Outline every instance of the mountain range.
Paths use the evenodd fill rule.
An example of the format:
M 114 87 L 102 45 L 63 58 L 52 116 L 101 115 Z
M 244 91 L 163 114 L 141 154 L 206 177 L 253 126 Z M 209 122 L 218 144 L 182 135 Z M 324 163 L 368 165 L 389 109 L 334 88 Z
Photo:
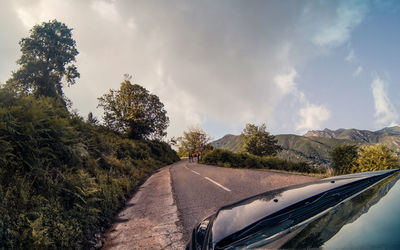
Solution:
M 392 127 L 387 127 L 377 131 L 362 130 L 354 129 L 345 129 L 331 130 L 329 129 L 308 131 L 305 135 L 302 136 L 290 134 L 283 134 L 275 136 L 278 141 L 278 143 L 283 149 L 278 155 L 279 157 L 290 160 L 297 161 L 305 161 L 314 166 L 323 167 L 329 166 L 331 162 L 330 160 L 329 153 L 334 147 L 345 143 L 350 144 L 354 144 L 359 146 L 367 144 L 372 144 L 381 143 L 385 144 L 398 154 L 400 154 L 400 126 L 396 126 Z M 210 143 L 215 148 L 220 148 L 230 150 L 234 152 L 238 152 L 241 146 L 242 140 L 240 135 L 234 135 L 228 134 L 221 138 Z

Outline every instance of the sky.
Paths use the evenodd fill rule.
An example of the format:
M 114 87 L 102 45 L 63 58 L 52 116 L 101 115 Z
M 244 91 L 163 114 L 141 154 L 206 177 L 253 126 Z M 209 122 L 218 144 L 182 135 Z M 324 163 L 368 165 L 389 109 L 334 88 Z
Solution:
M 20 57 L 19 44 L 20 39 L 29 35 L 29 30 L 36 24 L 55 19 L 64 23 L 72 29 L 79 53 L 76 63 L 81 76 L 75 85 L 63 88 L 66 96 L 72 100 L 74 109 L 85 118 L 90 111 L 101 119 L 103 111 L 97 108 L 98 98 L 111 89 L 118 89 L 125 73 L 133 76 L 133 82 L 141 85 L 158 96 L 165 105 L 170 121 L 167 137 L 180 136 L 188 127 L 201 127 L 215 140 L 226 134 L 240 134 L 246 123 L 260 124 L 266 123 L 268 131 L 275 135 L 287 133 L 303 135 L 307 130 L 350 128 L 374 130 L 399 124 L 400 96 L 400 29 L 400 1 L 298 1 L 192 0 L 141 0 L 0 0 L 0 83 L 4 83 L 19 66 L 14 62 Z

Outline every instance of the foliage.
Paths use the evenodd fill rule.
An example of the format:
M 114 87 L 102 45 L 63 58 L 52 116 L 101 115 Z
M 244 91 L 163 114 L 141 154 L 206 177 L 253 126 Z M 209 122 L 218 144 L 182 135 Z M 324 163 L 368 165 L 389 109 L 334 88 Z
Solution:
M 21 67 L 17 71 L 13 73 L 11 78 L 7 82 L 6 86 L 17 90 L 22 93 L 28 94 L 33 93 L 36 97 L 41 96 L 52 97 L 61 99 L 66 106 L 62 89 L 62 83 L 63 79 L 69 85 L 75 84 L 75 79 L 80 76 L 75 65 L 73 63 L 78 52 L 70 29 L 63 23 L 53 20 L 54 21 L 44 22 L 40 25 L 35 25 L 30 32 L 29 37 L 23 38 L 20 42 L 21 50 L 22 54 L 20 58 L 17 62 Z
M 278 152 L 282 150 L 282 147 L 277 144 L 277 141 L 274 136 L 270 135 L 266 130 L 266 125 L 262 124 L 261 126 L 257 126 L 252 124 L 247 124 L 243 131 L 242 135 L 243 141 L 242 147 L 242 151 L 247 152 L 254 155 L 261 156 L 276 156 Z
M 390 169 L 399 167 L 398 156 L 391 151 L 386 145 L 382 144 L 375 144 L 377 145 L 364 146 L 360 147 L 360 152 L 359 156 L 357 160 L 357 166 L 353 168 L 353 172 L 359 172 L 372 171 Z
M 223 167 L 244 168 L 267 169 L 272 169 L 288 171 L 308 173 L 322 173 L 324 169 L 318 169 L 310 166 L 304 162 L 294 162 L 282 159 L 272 156 L 262 156 L 264 157 L 249 154 L 244 152 L 236 153 L 226 150 L 219 149 L 215 149 L 207 152 L 202 156 L 201 162 L 205 164 L 217 165 Z
M 124 133 L 131 139 L 142 139 L 147 138 L 160 139 L 166 135 L 165 129 L 167 129 L 169 122 L 164 106 L 156 95 L 150 93 L 143 87 L 137 84 L 133 84 L 127 79 L 122 82 L 119 90 L 114 90 L 110 89 L 108 93 L 99 98 L 99 106 L 104 109 L 104 120 L 107 126 L 112 130 Z
M 346 139 L 341 139 L 318 137 L 311 137 L 288 134 L 283 134 L 274 136 L 278 140 L 277 144 L 281 146 L 282 150 L 276 155 L 279 157 L 291 161 L 305 161 L 315 166 L 324 167 L 330 167 L 331 161 L 330 153 L 334 147 L 345 143 L 350 144 L 361 145 L 361 142 L 356 142 Z M 216 148 L 226 149 L 235 152 L 239 152 L 242 139 L 240 135 L 227 135 L 220 139 L 210 143 L 210 144 Z
M 358 152 L 358 148 L 356 145 L 342 144 L 344 145 L 339 145 L 333 148 L 333 149 L 330 153 L 331 158 L 332 162 L 332 167 L 336 175 L 347 174 L 351 173 L 356 165 L 357 164 Z
M 357 146 L 344 144 L 344 145 L 337 146 L 333 149 L 331 153 L 332 161 L 332 167 L 335 171 L 335 174 L 346 174 L 360 172 L 372 171 L 390 169 L 396 168 L 399 166 L 398 157 L 395 153 L 392 152 L 390 148 L 383 144 L 367 145 L 362 146 L 358 148 Z
M 106 128 L 86 122 L 80 117 L 68 113 L 63 105 L 53 98 L 44 97 L 20 96 L 6 89 L 0 89 L 0 249 L 66 249 L 89 248 L 88 243 L 93 236 L 109 223 L 112 217 L 125 201 L 152 172 L 164 165 L 172 163 L 179 159 L 175 152 L 165 143 L 157 141 L 135 141 L 125 138 Z
M 178 153 L 181 157 L 186 156 L 190 153 L 199 151 L 201 152 L 208 148 L 207 145 L 210 140 L 210 138 L 205 131 L 200 128 L 196 127 L 192 127 L 187 129 L 189 130 L 185 131 L 184 130 L 184 135 L 181 137 L 177 138 L 178 144 Z
M 89 112 L 87 118 L 87 122 L 90 124 L 94 125 L 98 125 L 98 123 L 99 123 L 97 118 L 94 116 L 92 112 Z

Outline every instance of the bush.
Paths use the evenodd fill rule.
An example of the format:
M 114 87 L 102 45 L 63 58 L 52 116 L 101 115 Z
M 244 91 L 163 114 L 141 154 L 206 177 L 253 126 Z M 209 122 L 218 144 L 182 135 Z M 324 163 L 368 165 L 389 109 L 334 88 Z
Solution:
M 358 147 L 355 145 L 342 144 L 344 145 L 339 145 L 333 148 L 334 149 L 330 152 L 330 156 L 332 160 L 332 167 L 336 175 L 352 173 L 352 169 L 355 167 L 358 156 Z
M 204 153 L 202 157 L 201 162 L 205 164 L 215 165 L 223 167 L 243 168 L 260 169 L 272 169 L 288 171 L 308 173 L 321 173 L 325 171 L 322 169 L 318 169 L 310 166 L 304 162 L 294 162 L 286 160 L 272 156 L 267 156 L 261 157 L 246 153 L 234 153 L 230 151 L 221 149 L 216 149 Z
M 330 153 L 332 160 L 332 167 L 336 175 L 353 173 L 371 171 L 383 170 L 397 168 L 399 167 L 399 161 L 398 156 L 394 153 L 385 144 L 366 145 L 359 147 L 352 145 L 348 145 L 344 144 L 335 147 Z
M 102 127 L 84 122 L 82 118 L 70 114 L 55 99 L 47 98 L 19 97 L 4 89 L 0 89 L 0 249 L 64 249 L 89 248 L 89 243 L 93 236 L 110 223 L 112 217 L 123 205 L 126 200 L 154 170 L 178 160 L 178 156 L 166 143 L 155 141 L 132 141 Z
M 389 169 L 398 168 L 399 164 L 399 160 L 397 155 L 391 151 L 392 150 L 383 144 L 375 144 L 377 145 L 364 146 L 360 147 L 360 152 L 359 156 L 357 160 L 357 165 L 353 167 L 353 172 L 362 172 L 369 171 L 384 170 Z

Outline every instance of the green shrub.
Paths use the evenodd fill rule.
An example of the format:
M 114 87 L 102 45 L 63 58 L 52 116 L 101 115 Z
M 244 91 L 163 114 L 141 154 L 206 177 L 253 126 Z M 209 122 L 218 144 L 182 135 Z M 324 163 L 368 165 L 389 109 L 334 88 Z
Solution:
M 112 217 L 124 204 L 126 200 L 154 170 L 178 160 L 178 156 L 166 143 L 155 141 L 132 141 L 102 127 L 84 122 L 82 118 L 68 113 L 59 103 L 50 98 L 19 97 L 4 89 L 0 89 L 0 249 L 65 249 L 88 248 L 90 239 L 110 222 Z
M 390 169 L 399 168 L 399 158 L 390 148 L 383 144 L 376 144 L 372 145 L 361 146 L 359 149 L 359 155 L 352 169 L 353 172 L 358 172 L 373 171 Z
M 332 160 L 332 167 L 336 175 L 347 174 L 361 172 L 383 170 L 397 168 L 399 167 L 399 158 L 390 148 L 383 144 L 367 145 L 359 147 L 352 145 L 343 144 L 335 147 L 330 153 Z
M 205 164 L 215 165 L 223 167 L 245 168 L 258 169 L 272 169 L 288 171 L 308 173 L 321 173 L 325 170 L 315 168 L 311 166 L 304 162 L 294 162 L 286 160 L 272 156 L 268 156 L 262 157 L 246 153 L 234 153 L 230 151 L 221 149 L 216 149 L 204 153 L 202 157 L 201 162 Z

